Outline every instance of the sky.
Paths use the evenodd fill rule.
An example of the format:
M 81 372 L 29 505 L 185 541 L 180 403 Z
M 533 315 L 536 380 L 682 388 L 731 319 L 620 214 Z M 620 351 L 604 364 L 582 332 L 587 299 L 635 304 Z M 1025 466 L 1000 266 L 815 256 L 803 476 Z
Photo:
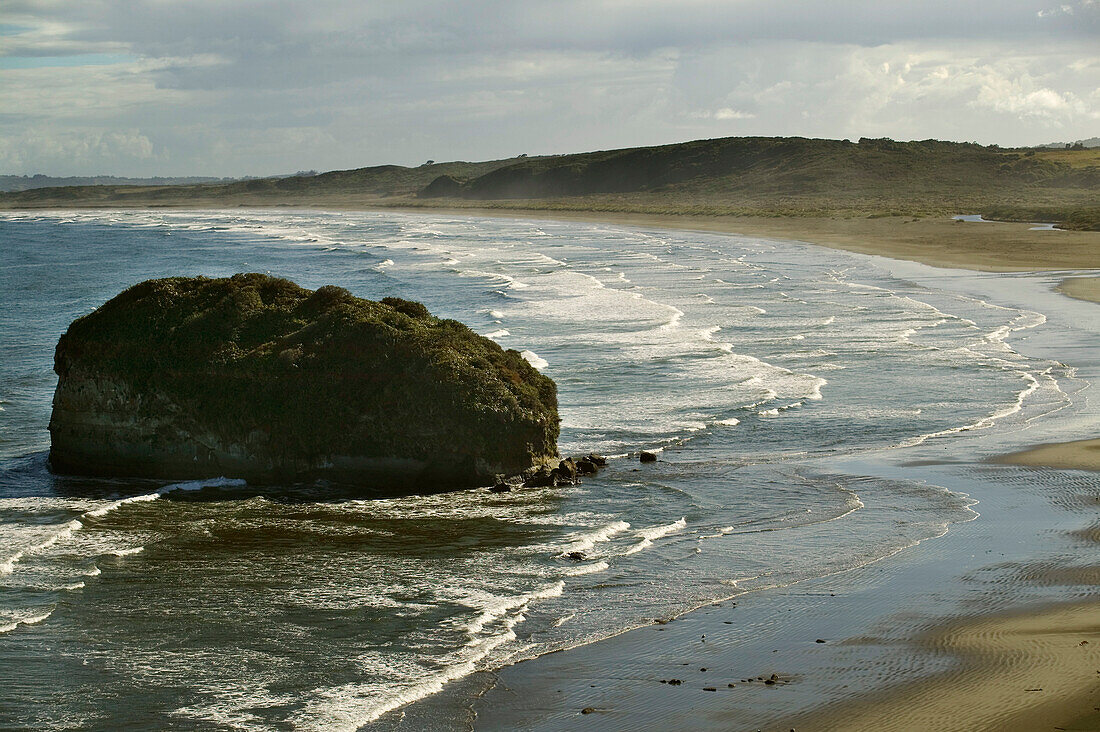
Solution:
M 113 0 L 5 0 L 0 6 L 0 173 L 67 175 L 261 175 L 447 160 L 480 160 L 615 148 L 741 135 L 958 140 L 1015 146 L 1100 136 L 1100 0 L 906 0 Z

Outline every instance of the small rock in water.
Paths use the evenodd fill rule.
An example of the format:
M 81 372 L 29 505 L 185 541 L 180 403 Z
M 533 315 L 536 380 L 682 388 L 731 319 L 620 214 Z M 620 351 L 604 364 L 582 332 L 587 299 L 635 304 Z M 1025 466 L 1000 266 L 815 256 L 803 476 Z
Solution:
M 595 453 L 591 453 L 587 455 L 585 459 L 591 462 L 599 467 L 603 467 L 607 465 L 607 459 L 603 456 Z
M 658 458 L 656 454 L 652 452 L 646 451 L 641 451 L 639 456 L 640 462 L 645 463 L 656 462 Z
M 565 557 L 570 560 L 579 562 L 585 560 L 586 556 L 585 552 L 581 551 L 571 551 L 566 554 Z
M 703 690 L 706 691 L 712 692 L 716 692 L 718 690 L 714 687 L 704 687 Z
M 589 460 L 584 458 L 582 458 L 575 461 L 577 473 L 580 475 L 591 475 L 596 473 L 598 469 L 597 465 Z
M 581 713 L 586 715 L 589 714 L 593 713 L 597 710 L 591 707 L 587 707 L 583 709 L 582 708 Z
M 827 642 L 823 639 L 820 639 L 820 638 L 816 640 L 815 643 L 822 644 L 823 644 Z
M 669 685 L 672 685 L 677 686 L 682 684 L 682 680 L 676 679 L 670 679 L 668 682 Z
M 554 477 L 556 485 L 574 485 L 577 481 L 578 472 L 576 464 L 572 458 L 566 458 L 560 461 L 558 466 L 551 471 L 551 475 Z
M 497 483 L 490 488 L 490 492 L 497 493 L 504 493 L 512 491 L 512 486 L 505 482 L 502 481 Z

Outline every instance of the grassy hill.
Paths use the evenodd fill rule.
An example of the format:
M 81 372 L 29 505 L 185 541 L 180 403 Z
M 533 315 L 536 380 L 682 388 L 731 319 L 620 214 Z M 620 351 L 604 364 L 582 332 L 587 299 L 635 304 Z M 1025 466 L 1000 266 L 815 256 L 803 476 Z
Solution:
M 1006 220 L 1049 221 L 1070 228 L 1100 230 L 1100 149 L 1007 149 L 933 140 L 898 142 L 887 139 L 836 140 L 752 137 L 703 140 L 660 146 L 473 163 L 457 162 L 410 167 L 384 166 L 332 172 L 314 176 L 188 186 L 100 186 L 47 189 L 0 195 L 1 207 L 190 205 L 195 206 L 288 205 L 462 207 L 696 215 L 850 217 L 909 216 L 928 217 L 964 213 L 981 213 Z

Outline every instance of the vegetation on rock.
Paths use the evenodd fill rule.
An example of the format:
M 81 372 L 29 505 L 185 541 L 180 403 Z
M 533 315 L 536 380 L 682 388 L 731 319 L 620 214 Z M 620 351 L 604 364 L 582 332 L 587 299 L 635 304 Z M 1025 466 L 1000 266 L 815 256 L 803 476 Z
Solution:
M 221 279 L 173 277 L 139 283 L 73 323 L 57 344 L 55 368 L 60 378 L 53 422 L 55 461 L 79 470 L 65 449 L 65 401 L 78 383 L 107 382 L 139 397 L 128 410 L 157 427 L 150 440 L 174 443 L 212 434 L 223 452 L 246 449 L 255 464 L 268 464 L 273 477 L 324 473 L 336 456 L 413 461 L 424 468 L 424 479 L 463 484 L 491 482 L 494 472 L 519 473 L 554 456 L 559 426 L 555 385 L 513 350 L 505 350 L 456 321 L 434 318 L 422 304 L 393 298 L 375 302 L 355 297 L 343 288 L 328 285 L 311 292 L 287 280 L 260 274 L 241 274 Z

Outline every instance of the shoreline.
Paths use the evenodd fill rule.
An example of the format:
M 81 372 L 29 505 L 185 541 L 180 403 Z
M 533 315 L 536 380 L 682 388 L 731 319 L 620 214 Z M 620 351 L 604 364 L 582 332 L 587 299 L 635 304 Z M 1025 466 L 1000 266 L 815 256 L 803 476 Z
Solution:
M 1010 612 L 994 606 L 943 615 L 942 607 L 892 641 L 853 633 L 837 643 L 819 641 L 790 655 L 805 662 L 816 649 L 826 650 L 852 643 L 889 654 L 900 644 L 951 659 L 952 668 L 854 684 L 856 690 L 823 697 L 824 701 L 769 714 L 766 705 L 743 699 L 720 704 L 724 692 L 737 697 L 738 678 L 699 682 L 674 667 L 701 665 L 698 672 L 729 662 L 729 653 L 708 660 L 698 657 L 669 669 L 697 686 L 687 706 L 652 683 L 651 662 L 643 672 L 627 661 L 655 644 L 664 651 L 652 651 L 668 664 L 668 657 L 696 651 L 698 638 L 721 640 L 731 621 L 713 619 L 726 606 L 781 605 L 797 589 L 751 594 L 689 612 L 667 626 L 638 628 L 591 644 L 521 662 L 498 671 L 480 673 L 445 694 L 455 701 L 467 690 L 473 699 L 466 702 L 478 729 L 571 729 L 581 724 L 590 729 L 620 729 L 628 719 L 654 719 L 649 728 L 660 728 L 659 714 L 669 714 L 682 729 L 804 729 L 824 730 L 995 729 L 1096 729 L 1100 724 L 1100 696 L 1095 683 L 1097 633 L 1100 629 L 1100 601 L 1027 598 L 1042 577 L 1008 588 Z M 782 238 L 935 266 L 995 272 L 1097 268 L 1100 264 L 1092 253 L 1068 266 L 993 267 L 981 258 L 958 252 L 946 257 L 889 246 L 836 241 L 824 243 L 784 227 Z M 730 220 L 705 222 L 679 217 L 600 215 L 548 215 L 540 210 L 504 216 L 766 236 L 780 234 L 774 226 L 744 227 Z M 1077 470 L 1097 439 L 1046 445 L 1040 467 Z M 902 575 L 929 562 L 929 556 L 916 554 L 889 560 L 892 570 L 865 568 L 858 575 L 890 570 Z M 749 679 L 756 671 L 778 673 L 780 686 L 800 681 L 774 662 L 747 669 Z M 1062 294 L 1097 303 L 1099 278 L 1075 277 L 1066 281 L 1088 280 L 1094 289 L 1083 296 L 1057 288 Z M 451 214 L 501 217 L 502 211 L 446 210 Z M 857 674 L 859 662 L 842 658 L 830 662 Z M 945 572 L 956 586 L 965 575 L 966 565 Z M 1054 585 L 1092 584 L 1089 576 L 1071 582 L 1049 579 Z M 1073 573 L 1061 564 L 1051 569 L 1052 578 Z M 954 526 L 951 544 L 972 531 Z M 775 638 L 773 653 L 782 653 L 789 639 Z M 882 623 L 883 618 L 858 614 L 864 624 Z M 864 591 L 880 600 L 889 591 L 879 588 Z M 814 586 L 838 584 L 832 577 L 807 583 Z M 758 683 L 752 693 L 779 691 Z M 685 630 L 653 637 L 652 631 L 673 631 L 673 625 Z M 942 546 L 929 548 L 932 555 L 945 552 Z M 1023 683 L 1032 677 L 1042 677 L 1039 684 Z M 577 698 L 564 709 L 561 703 L 571 696 Z M 610 681 L 613 689 L 595 692 Z M 1015 463 L 998 457 L 992 463 Z M 409 710 L 414 721 L 421 710 Z M 985 570 L 980 562 L 970 569 Z M 682 715 L 693 715 L 690 725 Z
M 56 206 L 0 208 L 4 212 L 32 215 L 36 212 L 95 210 L 219 210 L 239 212 L 243 210 L 320 210 L 443 214 L 476 217 L 578 222 L 738 235 L 804 242 L 834 249 L 916 262 L 942 268 L 958 268 L 989 272 L 1008 272 L 1100 269 L 1100 231 L 1035 230 L 1030 223 L 990 221 L 965 222 L 947 218 L 916 218 L 908 216 L 879 216 L 872 218 L 809 216 L 751 216 L 633 213 L 628 211 L 476 206 L 422 206 L 382 202 L 377 199 L 332 196 L 325 198 L 275 204 L 245 199 L 232 201 L 196 200 L 183 205 L 79 206 Z M 1085 299 L 1100 300 L 1100 287 L 1093 286 Z
M 852 678 L 851 684 L 865 691 L 839 692 L 849 686 L 847 679 L 830 680 L 837 688 L 832 689 L 836 701 L 810 706 L 811 711 L 799 713 L 797 722 L 787 725 L 796 715 L 789 712 L 763 720 L 755 719 L 751 728 L 780 729 L 773 723 L 783 718 L 782 730 L 805 725 L 810 729 L 903 729 L 924 728 L 949 729 L 946 724 L 959 722 L 957 729 L 1004 728 L 993 716 L 1012 712 L 1016 728 L 1036 728 L 1037 724 L 1057 724 L 1067 729 L 1088 729 L 1096 726 L 1069 726 L 1082 719 L 1082 724 L 1092 725 L 1099 702 L 1095 694 L 1087 693 L 1095 686 L 1096 650 L 1100 643 L 1095 637 L 1100 625 L 1100 601 L 1069 603 L 1061 602 L 1028 602 L 1028 584 L 1022 578 L 1004 589 L 1011 592 L 1006 601 L 1019 606 L 1023 595 L 1024 608 L 1006 615 L 995 606 L 981 607 L 964 616 L 944 615 L 940 606 L 935 609 L 939 614 L 935 619 L 924 618 L 925 624 L 902 627 L 900 638 L 875 638 L 871 625 L 883 623 L 883 616 L 856 612 L 846 619 L 821 620 L 819 614 L 843 615 L 844 608 L 859 607 L 859 600 L 888 604 L 891 585 L 874 584 L 879 572 L 895 574 L 895 584 L 913 583 L 913 578 L 898 579 L 907 573 L 920 576 L 922 568 L 933 560 L 956 562 L 955 556 L 945 546 L 970 552 L 982 544 L 974 539 L 979 532 L 967 525 L 950 531 L 949 540 L 922 552 L 910 553 L 884 563 L 887 567 L 865 567 L 852 578 L 825 578 L 776 593 L 763 592 L 737 598 L 720 609 L 700 608 L 667 625 L 635 629 L 617 636 L 567 651 L 544 656 L 492 673 L 473 674 L 479 678 L 457 683 L 449 693 L 453 697 L 492 677 L 492 687 L 474 695 L 479 729 L 484 719 L 490 729 L 512 728 L 525 706 L 540 710 L 539 704 L 553 702 L 556 684 L 569 689 L 570 704 L 563 716 L 550 717 L 551 722 L 558 721 L 561 729 L 577 728 L 583 718 L 586 728 L 623 729 L 615 711 L 631 708 L 609 698 L 608 702 L 599 701 L 587 690 L 608 683 L 607 676 L 623 676 L 613 680 L 615 700 L 638 694 L 637 709 L 645 709 L 645 714 L 696 714 L 696 698 L 707 707 L 694 722 L 704 723 L 699 729 L 730 728 L 730 720 L 740 723 L 765 710 L 779 698 L 771 692 L 797 691 L 799 677 L 790 670 L 816 653 L 827 660 L 824 667 L 842 666 L 845 672 L 857 673 L 863 654 L 870 648 L 889 655 L 902 646 L 919 648 L 923 652 L 946 653 L 962 664 L 941 674 L 920 675 L 895 687 L 889 685 L 891 665 L 878 668 L 878 676 Z M 427 214 L 445 212 L 457 215 L 580 221 L 618 225 L 703 231 L 794 239 L 832 248 L 941 266 L 955 267 L 992 272 L 1100 268 L 1093 260 L 1100 256 L 1100 248 L 1083 259 L 1075 259 L 1076 265 L 996 268 L 988 265 L 988 251 L 983 254 L 907 249 L 899 243 L 896 251 L 876 240 L 869 244 L 815 241 L 812 234 L 786 235 L 766 223 L 757 232 L 733 219 L 712 222 L 714 226 L 699 226 L 699 218 L 625 215 L 557 216 L 548 211 L 530 210 L 519 212 L 431 209 L 411 209 L 410 212 Z M 784 654 L 773 659 L 785 658 L 785 664 L 772 660 L 762 651 L 753 666 L 733 668 L 730 659 L 740 652 L 722 647 L 722 634 L 732 621 L 718 620 L 718 614 L 729 610 L 739 621 L 746 609 L 757 612 L 762 623 L 783 608 L 784 601 L 800 611 L 805 621 L 804 638 L 768 638 L 778 647 L 768 652 Z M 660 667 L 661 674 L 679 673 L 692 680 L 693 687 L 672 689 L 647 677 L 632 677 L 621 672 L 627 660 L 647 646 L 662 646 L 663 660 L 680 653 L 686 648 L 699 649 L 699 654 L 691 657 L 691 665 L 714 669 L 725 663 L 724 671 L 733 671 L 719 685 L 708 678 L 705 683 L 715 683 L 715 693 L 697 681 L 703 673 L 692 668 L 693 676 L 687 677 L 689 670 L 672 668 L 672 660 L 663 661 L 672 671 Z M 1099 440 L 1077 440 L 1066 443 L 1056 443 L 1036 448 L 1048 451 L 1042 462 L 1025 464 L 1075 469 L 1076 464 L 1065 464 L 1066 456 L 1080 452 Z M 952 583 L 961 584 L 960 574 L 984 572 L 992 558 L 971 556 L 970 563 L 960 560 L 948 570 L 941 570 Z M 742 685 L 737 679 L 758 673 L 779 673 L 784 684 L 768 687 L 760 683 Z M 1019 683 L 1031 672 L 1044 675 L 1041 683 L 1020 687 Z M 982 499 L 994 504 L 1003 497 L 1009 503 L 1015 498 L 1007 492 Z M 991 525 L 996 529 L 1012 531 L 1012 524 L 1002 517 L 999 524 L 994 520 Z M 916 593 L 910 588 L 908 599 L 919 601 L 926 589 L 922 585 Z M 993 227 L 1001 225 L 950 223 L 949 227 Z M 843 589 L 857 579 L 867 584 L 847 592 Z M 1062 450 L 1059 464 L 1049 453 L 1052 449 Z M 1001 508 L 1000 512 L 1014 510 L 1027 521 L 1026 510 Z M 1073 663 L 1073 673 L 1080 678 L 1069 679 L 1067 660 Z M 710 647 L 704 650 L 699 641 L 700 635 L 709 639 Z M 582 707 L 596 710 L 585 717 L 578 716 Z M 998 536 L 1006 552 L 1009 536 Z M 715 702 L 733 706 L 736 711 L 716 707 Z M 1045 692 L 1030 692 L 1025 689 L 1042 687 Z M 1088 647 L 1078 645 L 1081 640 L 1090 640 Z M 985 704 L 973 704 L 976 698 L 985 699 Z M 823 642 L 818 645 L 813 638 L 819 634 Z M 560 711 L 560 695 L 557 704 L 549 707 Z M 967 714 L 960 714 L 960 706 L 967 707 Z M 746 717 L 731 716 L 743 710 Z M 1012 462 L 998 457 L 995 463 Z M 1020 255 L 1012 261 L 1028 261 Z M 890 221 L 871 220 L 876 225 Z M 911 714 L 926 715 L 914 720 Z M 852 623 L 862 629 L 853 632 Z M 1012 455 L 1033 453 L 1034 449 Z M 829 599 L 838 596 L 835 606 Z M 1020 470 L 1005 465 L 1004 470 Z M 662 636 L 649 635 L 664 630 Z M 1071 584 L 1082 585 L 1089 582 L 1079 581 Z M 1055 236 L 1074 232 L 1055 232 Z M 1042 697 L 1055 695 L 1054 701 Z M 1082 657 L 1088 662 L 1077 665 Z M 987 513 L 997 514 L 995 507 Z M 1094 279 L 1081 277 L 1068 280 Z M 652 671 L 658 668 L 649 662 Z M 727 682 L 739 688 L 727 687 Z

